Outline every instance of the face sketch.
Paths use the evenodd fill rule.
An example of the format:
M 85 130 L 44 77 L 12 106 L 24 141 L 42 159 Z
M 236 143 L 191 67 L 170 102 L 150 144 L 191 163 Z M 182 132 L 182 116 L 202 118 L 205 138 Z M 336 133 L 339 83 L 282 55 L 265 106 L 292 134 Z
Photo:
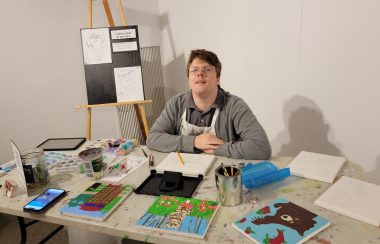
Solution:
M 220 82 L 219 78 L 217 78 L 215 67 L 203 60 L 196 57 L 192 62 L 189 68 L 189 76 L 188 78 L 189 86 L 192 91 L 193 95 L 204 96 L 210 95 L 214 92 L 218 90 L 218 86 Z

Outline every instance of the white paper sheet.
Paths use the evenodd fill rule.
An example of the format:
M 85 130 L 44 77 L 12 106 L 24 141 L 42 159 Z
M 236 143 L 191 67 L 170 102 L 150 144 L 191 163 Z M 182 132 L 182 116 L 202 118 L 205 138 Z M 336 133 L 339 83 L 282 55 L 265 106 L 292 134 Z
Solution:
M 137 42 L 135 41 L 131 42 L 122 42 L 112 43 L 112 46 L 113 52 L 117 52 L 132 51 L 136 51 L 137 49 Z
M 115 81 L 117 97 L 117 102 L 126 102 L 131 101 L 144 100 L 143 87 L 141 70 L 141 66 L 134 66 L 132 67 L 114 68 Z
M 121 39 L 136 38 L 136 30 L 134 29 L 124 29 L 122 30 L 112 30 L 111 33 L 111 38 L 114 39 Z
M 84 65 L 98 64 L 107 63 L 112 63 L 111 51 L 111 47 L 108 28 L 99 28 L 95 29 L 85 29 L 81 30 L 82 38 L 82 43 L 84 59 Z

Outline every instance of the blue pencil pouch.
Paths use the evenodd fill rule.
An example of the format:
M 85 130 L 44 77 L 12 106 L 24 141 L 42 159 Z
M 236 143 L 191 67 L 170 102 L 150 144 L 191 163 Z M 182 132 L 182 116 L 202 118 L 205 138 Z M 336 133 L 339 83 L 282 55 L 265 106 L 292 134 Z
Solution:
M 263 186 L 267 184 L 275 182 L 283 179 L 290 176 L 290 172 L 289 168 L 278 169 L 274 164 L 268 161 L 263 161 L 258 163 L 249 163 L 245 165 L 242 169 L 242 183 L 247 189 L 251 189 Z

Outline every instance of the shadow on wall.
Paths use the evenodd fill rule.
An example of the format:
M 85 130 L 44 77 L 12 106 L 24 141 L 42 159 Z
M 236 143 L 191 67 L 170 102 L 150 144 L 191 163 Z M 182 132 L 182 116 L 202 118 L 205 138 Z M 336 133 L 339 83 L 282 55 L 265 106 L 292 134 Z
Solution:
M 166 97 L 169 98 L 181 92 L 188 90 L 186 71 L 186 61 L 184 53 L 177 55 L 172 33 L 169 18 L 167 13 L 165 13 L 160 16 L 161 31 L 166 30 L 167 36 L 169 40 L 171 53 L 172 53 L 171 62 L 163 66 L 163 71 L 165 75 L 166 80 L 165 93 Z
M 366 173 L 367 180 L 372 183 L 379 185 L 380 185 L 380 155 L 378 155 L 376 159 L 376 164 L 374 169 Z
M 339 148 L 328 140 L 329 125 L 324 122 L 323 114 L 318 106 L 311 99 L 298 95 L 293 97 L 285 103 L 283 115 L 284 116 L 285 130 L 279 133 L 272 141 L 272 147 L 275 155 L 280 156 L 296 156 L 301 151 L 307 151 L 337 156 L 343 156 Z
M 169 64 L 165 65 L 164 68 L 166 75 L 167 83 L 167 87 L 165 87 L 165 93 L 167 96 L 169 98 L 181 92 L 187 91 L 189 89 L 188 86 L 188 80 L 186 74 L 186 63 L 184 54 L 181 54 L 181 55 L 172 60 Z

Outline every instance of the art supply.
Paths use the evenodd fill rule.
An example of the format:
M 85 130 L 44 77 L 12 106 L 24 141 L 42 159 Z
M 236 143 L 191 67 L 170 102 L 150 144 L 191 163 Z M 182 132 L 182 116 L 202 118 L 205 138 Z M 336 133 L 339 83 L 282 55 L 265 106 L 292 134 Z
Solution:
M 345 161 L 345 157 L 339 157 L 321 154 L 311 152 L 301 151 L 292 161 L 288 166 L 292 175 L 313 179 L 330 183 L 333 183 Z
M 114 183 L 118 183 L 128 175 L 137 169 L 145 163 L 147 162 L 147 158 L 145 157 L 139 157 L 131 155 L 127 155 L 129 156 L 119 156 L 114 162 L 107 166 L 107 168 L 101 181 L 109 182 Z
M 50 178 L 47 167 L 44 160 L 44 152 L 41 148 L 36 148 L 21 152 L 21 159 L 23 166 L 27 187 L 34 188 L 39 186 L 48 184 L 50 182 Z
M 343 176 L 335 183 L 314 202 L 316 205 L 364 222 L 379 227 L 380 225 L 380 213 L 379 209 L 380 195 L 380 186 L 378 185 L 345 176 Z
M 124 185 L 122 184 L 118 185 L 103 183 L 95 183 L 83 192 L 74 198 L 62 208 L 60 210 L 61 214 L 71 216 L 87 219 L 102 221 L 106 219 L 124 200 L 128 195 L 132 192 L 133 188 L 131 185 Z
M 150 154 L 148 160 L 149 161 L 149 165 L 150 167 L 154 167 L 155 166 L 154 163 L 154 158 L 153 154 Z
M 67 156 L 68 156 L 66 153 L 57 151 L 46 151 L 44 154 L 44 160 L 49 170 L 50 169 L 51 169 L 57 165 L 63 159 Z
M 179 161 L 178 156 L 176 152 L 172 152 L 159 164 L 156 167 L 157 172 L 162 173 L 165 171 L 181 172 L 184 175 L 191 176 L 206 175 L 207 171 L 215 160 L 216 159 L 215 155 L 199 154 L 181 153 L 181 156 L 185 163 L 183 166 Z
M 138 188 L 134 190 L 135 193 L 140 194 L 152 195 L 156 196 L 165 195 L 169 195 L 183 197 L 191 197 L 199 184 L 203 179 L 203 175 L 198 175 L 197 177 L 191 176 L 182 176 L 182 178 L 178 180 L 178 185 L 169 178 L 165 178 L 164 174 L 157 173 L 156 170 L 150 170 L 151 173 Z M 160 187 L 163 183 L 166 185 L 165 189 L 161 190 Z M 165 171 L 171 173 L 175 173 L 177 172 Z
M 183 159 L 179 152 L 178 153 L 178 149 L 176 152 L 179 159 L 179 160 L 182 164 L 183 166 L 185 164 Z
M 142 152 L 143 152 L 144 156 L 148 158 L 148 156 L 146 152 L 145 153 L 144 149 L 141 148 Z
M 243 197 L 241 179 L 241 170 L 234 166 L 230 167 L 234 167 L 235 175 L 225 175 L 225 167 L 222 165 L 215 170 L 215 178 L 216 184 L 218 191 L 218 195 L 221 205 L 226 206 L 234 206 L 238 205 L 242 203 Z
M 59 161 L 55 168 L 55 170 L 57 173 L 74 172 L 78 172 L 80 171 L 80 167 L 84 162 L 82 159 L 77 156 L 71 155 L 67 155 L 67 156 Z
M 99 179 L 104 176 L 102 175 L 104 174 L 103 167 L 103 159 L 102 161 L 103 149 L 101 148 L 89 148 L 79 153 L 79 157 L 84 161 L 84 169 L 87 176 L 92 178 L 95 180 Z M 92 168 L 92 173 L 91 171 Z
M 275 182 L 286 178 L 290 176 L 290 172 L 289 168 L 278 169 L 274 164 L 268 161 L 263 161 L 256 163 L 247 163 L 244 167 L 240 168 L 242 171 L 242 182 L 244 186 L 248 189 L 252 189 L 263 186 L 267 184 Z
M 256 243 L 302 243 L 309 239 L 329 226 L 330 222 L 326 219 L 282 198 L 279 198 L 265 206 L 250 213 L 239 220 L 232 223 L 232 226 L 242 234 Z
M 149 166 L 150 167 L 154 167 L 154 158 L 152 153 L 151 153 L 148 155 L 143 148 L 141 148 L 142 152 L 143 152 L 144 156 L 148 158 Z
M 225 176 L 229 176 L 229 175 L 226 169 L 223 164 L 222 162 L 221 165 L 221 166 L 223 170 Z
M 166 196 L 164 195 L 157 198 L 156 200 L 141 218 L 136 223 L 136 227 L 144 228 L 146 229 L 192 237 L 199 238 L 204 238 L 209 227 L 219 207 L 219 203 L 215 201 L 203 200 L 191 198 L 186 198 L 171 196 Z
M 11 161 L 7 162 L 1 165 L 0 169 L 6 172 L 10 172 L 13 169 L 17 167 L 17 163 L 14 161 Z

